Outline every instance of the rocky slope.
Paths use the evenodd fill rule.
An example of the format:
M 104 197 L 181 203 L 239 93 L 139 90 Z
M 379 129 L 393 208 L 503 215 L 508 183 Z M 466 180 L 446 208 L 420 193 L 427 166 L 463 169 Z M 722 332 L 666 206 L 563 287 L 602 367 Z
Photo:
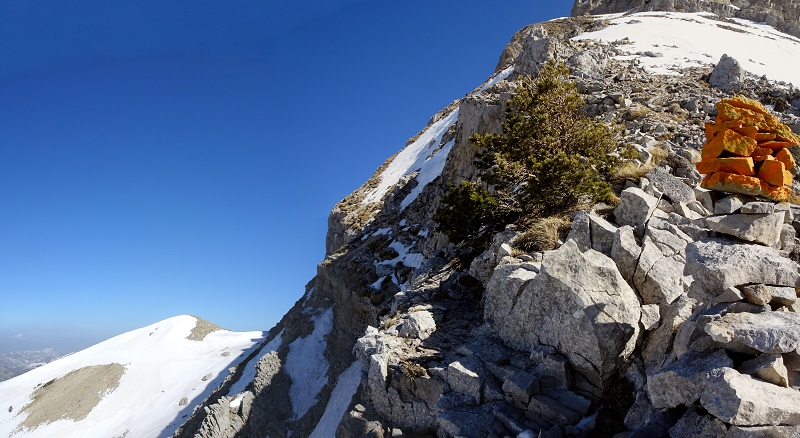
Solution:
M 756 1 L 748 0 L 576 0 L 572 10 L 572 16 L 587 14 L 603 14 L 633 11 L 639 12 L 650 11 L 701 12 L 712 12 L 722 18 L 736 17 L 759 22 L 763 22 L 782 31 L 795 36 L 800 36 L 800 25 L 797 20 L 800 15 L 800 2 L 793 0 Z
M 720 62 L 722 46 L 698 46 L 705 63 L 661 46 L 640 49 L 652 26 L 638 32 L 633 25 L 649 19 L 697 25 L 700 33 L 722 28 L 724 38 L 748 38 L 727 47 L 767 40 L 800 56 L 800 41 L 761 25 L 698 14 L 661 13 L 599 18 L 582 16 L 529 26 L 517 33 L 502 54 L 495 75 L 479 88 L 435 115 L 424 130 L 384 164 L 369 181 L 337 205 L 331 214 L 326 257 L 303 297 L 270 334 L 272 341 L 253 361 L 253 381 L 240 392 L 224 389 L 198 409 L 176 436 L 220 437 L 269 436 L 556 436 L 795 436 L 800 434 L 800 354 L 795 227 L 800 226 L 800 211 L 792 206 L 698 189 L 701 176 L 693 165 L 705 140 L 703 124 L 716 116 L 715 102 L 735 91 L 761 100 L 797 132 L 800 128 L 800 92 L 777 68 L 756 76 L 742 68 L 743 62 Z M 497 235 L 485 252 L 451 244 L 430 219 L 448 185 L 477 176 L 473 161 L 477 148 L 467 140 L 473 132 L 497 132 L 517 74 L 535 74 L 541 64 L 554 57 L 567 63 L 592 115 L 624 126 L 624 140 L 640 150 L 640 164 L 653 169 L 643 178 L 618 184 L 620 206 L 599 205 L 573 215 L 572 230 L 558 250 L 527 254 L 513 247 L 520 232 L 512 227 Z M 616 2 L 577 2 L 576 12 L 618 10 Z M 754 51 L 747 61 L 766 68 L 778 64 L 765 51 Z M 628 38 L 615 40 L 602 31 L 615 28 L 631 31 Z
M 381 167 L 370 180 L 334 207 L 329 220 L 326 256 L 303 296 L 264 340 L 264 344 L 219 378 L 173 435 L 182 437 L 529 436 L 800 436 L 800 320 L 797 297 L 800 208 L 700 189 L 695 163 L 705 139 L 704 123 L 714 120 L 717 101 L 737 91 L 766 103 L 780 120 L 800 132 L 800 92 L 796 77 L 800 40 L 763 25 L 704 14 L 673 12 L 642 12 L 610 17 L 579 16 L 532 25 L 520 30 L 502 53 L 495 74 L 481 86 L 432 117 L 427 127 Z M 495 236 L 487 249 L 453 245 L 431 220 L 448 185 L 475 178 L 473 132 L 499 132 L 506 102 L 514 92 L 517 75 L 534 74 L 550 58 L 566 62 L 592 116 L 624 126 L 623 141 L 637 148 L 646 176 L 618 182 L 619 206 L 598 205 L 571 215 L 572 229 L 554 251 L 526 253 L 514 247 L 521 230 L 510 227 Z M 610 12 L 640 5 L 647 10 L 679 10 L 681 2 L 645 3 L 577 1 L 575 12 Z M 742 2 L 697 2 L 703 10 L 746 10 Z M 744 58 L 732 50 L 762 44 Z M 759 10 L 784 7 L 770 1 Z

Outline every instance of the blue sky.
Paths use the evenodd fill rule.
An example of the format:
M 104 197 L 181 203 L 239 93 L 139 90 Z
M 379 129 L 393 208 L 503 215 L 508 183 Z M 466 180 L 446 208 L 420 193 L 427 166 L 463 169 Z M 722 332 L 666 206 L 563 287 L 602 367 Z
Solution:
M 516 1 L 273 1 L 103 1 L 7 0 L 0 3 L 0 257 L 0 350 L 49 346 L 69 351 L 177 314 L 194 313 L 232 330 L 269 330 L 301 295 L 323 257 L 327 215 L 332 206 L 370 177 L 376 168 L 422 128 L 433 114 L 489 77 L 506 42 L 524 25 L 569 14 L 572 2 Z

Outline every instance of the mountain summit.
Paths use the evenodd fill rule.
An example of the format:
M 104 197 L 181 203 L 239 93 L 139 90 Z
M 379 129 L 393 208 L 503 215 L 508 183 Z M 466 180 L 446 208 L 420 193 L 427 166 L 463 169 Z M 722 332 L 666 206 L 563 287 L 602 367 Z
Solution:
M 770 132 L 720 117 L 719 102 L 737 93 L 758 101 L 775 125 L 800 133 L 800 44 L 796 2 L 585 1 L 577 0 L 571 17 L 526 26 L 512 37 L 490 79 L 434 115 L 427 126 L 331 212 L 324 259 L 300 300 L 266 336 L 213 331 L 200 341 L 187 339 L 193 327 L 209 326 L 190 316 L 163 321 L 59 360 L 0 384 L 0 430 L 13 437 L 60 436 L 290 437 L 435 436 L 443 437 L 692 436 L 800 436 L 800 318 L 798 311 L 800 207 L 702 188 L 696 162 L 719 163 L 702 148 L 718 132 L 733 131 L 764 147 Z M 553 217 L 482 224 L 475 238 L 453 243 L 434 217 L 462 182 L 492 194 L 485 168 L 475 164 L 486 156 L 475 139 L 503 137 L 523 86 L 558 63 L 564 64 L 590 118 L 618 131 L 627 164 L 612 176 L 614 196 Z M 797 174 L 795 148 L 783 144 L 780 169 Z M 746 158 L 776 161 L 768 146 Z M 85 397 L 60 398 L 77 387 L 89 388 Z

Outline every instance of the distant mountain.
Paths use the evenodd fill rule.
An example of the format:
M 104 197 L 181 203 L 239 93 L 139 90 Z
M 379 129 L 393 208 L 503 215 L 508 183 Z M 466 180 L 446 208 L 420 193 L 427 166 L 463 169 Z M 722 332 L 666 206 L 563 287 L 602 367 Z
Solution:
M 236 367 L 260 346 L 264 339 L 263 332 L 230 332 L 195 316 L 183 315 L 120 335 L 81 351 L 40 366 L 26 373 L 0 383 L 0 437 L 151 437 L 168 436 L 191 415 L 195 405 L 213 394 L 220 385 L 235 383 L 243 371 Z
M 50 362 L 62 356 L 52 348 L 47 348 L 42 350 L 26 351 L 20 351 L 0 353 L 0 382 L 19 375 Z

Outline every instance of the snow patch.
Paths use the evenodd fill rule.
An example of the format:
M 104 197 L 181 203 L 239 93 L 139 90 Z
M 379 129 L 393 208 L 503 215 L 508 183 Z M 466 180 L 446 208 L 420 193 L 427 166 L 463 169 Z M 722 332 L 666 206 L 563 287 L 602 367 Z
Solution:
M 480 94 L 487 89 L 495 85 L 501 81 L 505 79 L 513 72 L 514 68 L 513 66 L 510 66 L 493 76 L 489 81 L 479 88 L 476 94 Z
M 455 143 L 455 138 L 446 144 L 423 163 L 416 177 L 417 185 L 403 200 L 400 206 L 402 210 L 412 203 L 419 195 L 425 187 L 428 184 L 438 177 L 444 168 L 445 163 L 450 151 Z
M 400 262 L 402 262 L 404 266 L 415 268 L 420 268 L 424 261 L 424 256 L 420 253 L 410 253 L 410 248 L 397 241 L 393 241 L 387 246 L 397 252 L 398 256 L 393 259 L 384 261 L 377 264 L 396 266 Z
M 289 345 L 289 352 L 286 357 L 285 370 L 293 380 L 289 392 L 295 420 L 302 418 L 310 408 L 316 404 L 318 393 L 328 381 L 327 372 L 329 365 L 324 353 L 326 348 L 326 337 L 333 328 L 333 309 L 331 308 L 311 318 L 314 323 L 314 330 L 310 335 L 304 338 L 298 338 Z
M 253 382 L 255 378 L 257 363 L 262 357 L 276 350 L 281 344 L 282 341 L 283 329 L 272 340 L 262 347 L 258 355 L 249 361 L 245 366 L 245 368 L 241 376 L 231 387 L 228 393 L 228 396 L 232 396 L 244 392 L 247 386 Z
M 723 54 L 734 57 L 745 70 L 757 76 L 765 75 L 770 79 L 800 85 L 800 39 L 780 32 L 765 24 L 740 19 L 723 23 L 712 18 L 715 14 L 703 13 L 682 13 L 671 12 L 658 14 L 638 13 L 609 19 L 612 25 L 600 30 L 579 35 L 574 40 L 596 40 L 606 42 L 618 41 L 628 38 L 631 44 L 616 45 L 618 49 L 628 54 L 616 57 L 620 60 L 634 60 L 651 73 L 672 75 L 681 74 L 681 69 L 689 67 L 707 67 L 717 63 Z M 656 49 L 663 55 L 657 58 L 641 54 Z
M 357 359 L 353 364 L 340 375 L 334 388 L 322 417 L 315 428 L 309 436 L 309 438 L 331 438 L 335 437 L 335 431 L 347 409 L 350 405 L 352 398 L 355 394 L 361 380 L 361 363 Z
M 425 167 L 438 165 L 438 160 L 430 160 L 441 152 L 440 144 L 443 136 L 450 126 L 454 125 L 458 118 L 458 108 L 430 126 L 413 142 L 401 151 L 397 155 L 381 174 L 378 186 L 367 194 L 361 202 L 364 206 L 381 201 L 390 188 L 399 182 L 401 178 L 413 172 L 430 173 Z M 420 193 L 425 184 L 419 183 L 415 190 L 419 189 Z M 409 195 L 404 199 L 403 203 L 413 201 Z M 444 155 L 449 153 L 449 148 Z

